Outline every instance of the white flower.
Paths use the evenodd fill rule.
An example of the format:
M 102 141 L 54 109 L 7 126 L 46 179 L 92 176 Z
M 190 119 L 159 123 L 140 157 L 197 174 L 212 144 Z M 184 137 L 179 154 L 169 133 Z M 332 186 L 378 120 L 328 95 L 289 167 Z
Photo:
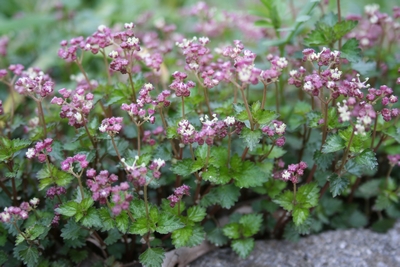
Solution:
M 285 170 L 282 172 L 282 179 L 286 181 L 290 179 L 291 173 L 289 171 Z
M 82 122 L 82 115 L 78 112 L 79 113 L 75 113 L 74 116 L 78 123 Z
M 165 161 L 160 158 L 156 159 L 153 161 L 153 162 L 157 164 L 158 168 L 158 169 L 165 165 Z
M 284 134 L 286 128 L 286 124 L 282 123 L 279 127 L 275 122 L 274 124 L 275 130 L 278 135 L 280 135 Z
M 31 159 L 32 158 L 35 156 L 35 149 L 33 148 L 29 148 L 27 152 L 26 153 L 27 158 Z
M 231 116 L 229 116 L 223 121 L 229 126 L 233 126 L 235 122 L 235 117 Z
M 102 133 L 106 132 L 107 126 L 108 125 L 102 124 L 99 128 L 100 132 L 104 132 Z

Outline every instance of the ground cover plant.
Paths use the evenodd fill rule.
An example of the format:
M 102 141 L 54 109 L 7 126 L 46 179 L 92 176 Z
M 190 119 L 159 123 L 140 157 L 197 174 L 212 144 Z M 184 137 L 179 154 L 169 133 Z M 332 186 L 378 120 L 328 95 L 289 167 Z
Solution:
M 133 15 L 124 9 L 125 1 L 119 3 L 66 1 L 53 6 L 9 2 L 3 9 L 0 43 L 0 208 L 0 266 L 72 266 L 87 261 L 93 266 L 114 266 L 138 262 L 146 266 L 168 266 L 166 252 L 184 247 L 195 247 L 206 242 L 218 246 L 230 246 L 241 258 L 250 255 L 256 238 L 283 238 L 294 241 L 305 235 L 331 229 L 369 227 L 378 232 L 386 232 L 400 216 L 399 197 L 400 134 L 398 100 L 400 78 L 400 6 L 366 4 L 357 14 L 345 13 L 341 1 L 282 1 L 262 0 L 244 4 L 239 2 L 234 10 L 218 9 L 204 2 L 181 5 L 180 1 L 166 1 L 163 11 L 146 12 L 143 6 Z M 108 19 L 108 25 L 102 23 L 88 10 L 96 10 Z M 173 7 L 174 15 L 165 16 Z

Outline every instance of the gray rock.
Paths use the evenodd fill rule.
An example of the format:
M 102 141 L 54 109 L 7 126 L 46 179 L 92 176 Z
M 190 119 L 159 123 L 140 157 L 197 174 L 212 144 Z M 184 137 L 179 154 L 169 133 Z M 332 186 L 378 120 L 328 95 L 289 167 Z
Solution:
M 332 231 L 327 232 L 302 238 L 299 242 L 295 243 L 287 241 L 270 240 L 264 241 L 257 241 L 254 250 L 247 259 L 241 259 L 229 248 L 215 250 L 203 256 L 190 264 L 190 267 L 230 267 L 234 266 L 241 267 L 340 267 L 393 267 L 400 266 L 400 222 L 397 222 L 393 228 L 384 234 L 376 233 L 366 229 L 356 229 Z

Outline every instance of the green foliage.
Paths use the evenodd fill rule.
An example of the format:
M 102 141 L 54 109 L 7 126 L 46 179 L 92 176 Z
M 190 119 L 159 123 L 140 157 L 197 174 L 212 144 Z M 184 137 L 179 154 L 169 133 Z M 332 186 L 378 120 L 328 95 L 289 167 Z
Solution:
M 201 200 L 201 205 L 202 205 L 206 207 L 217 204 L 224 208 L 228 209 L 232 207 L 238 199 L 240 195 L 240 190 L 239 188 L 232 184 L 227 184 L 229 185 L 224 185 L 212 188 L 209 193 L 204 196 Z
M 335 197 L 342 194 L 347 188 L 350 182 L 349 182 L 348 178 L 339 176 L 337 174 L 333 174 L 333 175 L 329 177 L 330 187 L 330 192 L 331 192 L 333 197 Z
M 75 178 L 70 174 L 65 172 L 58 169 L 57 167 L 50 163 L 51 164 L 45 165 L 44 165 L 42 169 L 38 172 L 36 176 L 40 183 L 39 188 L 41 190 L 45 189 L 47 187 L 55 184 L 59 186 L 66 186 Z
M 262 135 L 262 131 L 260 129 L 256 130 L 252 130 L 248 128 L 244 128 L 241 133 L 240 137 L 244 139 L 244 142 L 247 147 L 249 147 L 249 150 L 252 151 L 260 141 Z
M 36 246 L 32 245 L 29 246 L 24 243 L 17 245 L 14 249 L 14 256 L 19 259 L 23 261 L 28 267 L 33 267 L 37 265 L 39 258 L 39 252 Z
M 323 147 L 322 152 L 323 153 L 330 153 L 342 150 L 345 148 L 345 141 L 338 135 L 329 135 Z
M 241 239 L 233 240 L 231 246 L 234 252 L 235 251 L 241 258 L 245 258 L 250 254 L 254 247 L 255 243 L 253 238 L 244 238 L 246 239 Z
M 156 267 L 161 266 L 162 263 L 165 256 L 164 250 L 160 248 L 149 248 L 139 256 L 139 259 L 142 264 L 147 267 Z
M 2 136 L 1 138 L 0 136 L 0 162 L 10 160 L 14 158 L 19 152 L 21 150 L 27 147 L 32 143 L 28 140 L 14 139 L 11 140 L 7 138 Z

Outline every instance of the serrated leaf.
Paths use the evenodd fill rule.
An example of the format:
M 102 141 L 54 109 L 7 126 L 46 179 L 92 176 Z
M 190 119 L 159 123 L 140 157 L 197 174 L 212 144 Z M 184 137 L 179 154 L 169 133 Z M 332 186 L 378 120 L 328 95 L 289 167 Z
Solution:
M 149 232 L 149 226 L 147 218 L 143 217 L 140 217 L 142 218 L 138 218 L 135 222 L 134 221 L 131 225 L 129 229 L 129 233 L 134 234 L 143 235 Z
M 250 237 L 256 234 L 260 229 L 261 225 L 263 221 L 262 216 L 261 214 L 245 214 L 240 218 L 239 223 L 241 224 L 242 228 L 242 233 L 244 237 Z
M 355 162 L 360 165 L 371 170 L 373 170 L 377 168 L 378 164 L 375 154 L 371 149 L 366 149 L 360 154 L 355 157 Z
M 87 232 L 87 231 L 83 229 L 72 219 L 70 219 L 66 225 L 61 229 L 61 236 L 65 239 L 69 239 L 74 240 L 78 238 L 79 238 L 80 234 L 82 231 Z
M 159 267 L 162 265 L 165 255 L 164 250 L 161 248 L 148 248 L 146 251 L 139 256 L 139 260 L 144 266 L 145 267 Z
M 217 246 L 222 246 L 227 244 L 229 240 L 228 237 L 223 234 L 223 230 L 220 228 L 216 228 L 211 231 L 207 233 L 207 240 L 213 244 Z
M 25 264 L 29 267 L 33 267 L 37 265 L 39 257 L 39 253 L 36 246 L 28 246 L 24 244 L 20 244 L 19 247 L 18 254 L 19 256 Z
M 130 206 L 130 211 L 132 214 L 134 218 L 139 218 L 145 216 L 146 214 L 145 204 L 143 200 L 139 199 L 134 199 L 136 200 L 131 201 Z
M 39 179 L 40 184 L 39 189 L 42 190 L 46 188 L 46 187 L 55 183 L 59 186 L 67 186 L 74 178 L 71 174 L 62 171 L 57 168 L 57 167 L 50 163 L 51 164 L 45 165 L 44 165 L 42 169 L 38 172 L 36 177 Z
M 316 165 L 318 166 L 318 169 L 322 170 L 326 170 L 332 163 L 333 160 L 335 156 L 334 153 L 321 153 L 320 151 L 316 150 L 313 157 L 314 160 Z
M 256 165 L 252 162 L 248 161 L 244 161 L 241 165 L 241 169 L 233 174 L 233 177 L 235 181 L 234 183 L 237 187 L 242 188 L 248 188 L 253 187 L 260 186 L 269 179 L 268 178 L 268 177 L 264 175 L 260 175 L 261 172 L 257 165 Z
M 218 204 L 223 208 L 229 209 L 230 208 L 235 204 L 238 199 L 240 195 L 240 189 L 234 185 L 232 184 L 228 184 L 230 185 L 225 185 L 215 188 L 219 201 Z
M 294 200 L 294 196 L 292 191 L 288 190 L 285 191 L 285 192 L 274 199 L 273 198 L 273 202 L 277 203 L 279 205 L 284 209 L 288 211 L 292 211 L 294 206 L 293 202 Z
M 253 238 L 248 238 L 244 239 L 241 239 L 233 240 L 231 246 L 234 252 L 235 251 L 241 258 L 245 258 L 250 255 L 254 247 L 255 243 Z
M 355 63 L 360 61 L 361 59 L 361 55 L 360 57 L 361 51 L 361 50 L 359 47 L 359 43 L 357 39 L 353 38 L 347 40 L 342 47 L 341 52 L 340 50 L 340 55 L 342 58 L 346 58 L 349 62 Z
M 78 211 L 79 209 L 79 205 L 77 202 L 73 201 L 67 201 L 69 202 L 64 202 L 60 207 L 56 209 L 56 213 L 57 212 L 60 214 L 70 217 L 74 216 Z
M 268 124 L 275 119 L 279 117 L 279 115 L 276 111 L 268 110 L 259 110 L 252 112 L 253 119 L 259 124 L 261 125 L 265 125 Z
M 329 135 L 327 139 L 325 144 L 323 146 L 322 153 L 330 153 L 342 150 L 346 147 L 345 145 L 345 141 L 338 135 Z
M 187 215 L 188 219 L 194 222 L 199 222 L 203 220 L 207 214 L 205 208 L 200 206 L 192 206 L 194 207 L 190 207 L 187 211 Z
M 309 209 L 307 208 L 302 207 L 299 205 L 295 205 L 297 206 L 294 206 L 292 214 L 293 218 L 293 222 L 294 222 L 296 226 L 303 224 L 306 220 L 309 215 Z
M 238 239 L 240 236 L 240 227 L 239 223 L 233 222 L 234 223 L 229 223 L 227 224 L 222 228 L 223 234 L 231 239 Z
M 359 21 L 349 20 L 343 20 L 341 21 L 336 23 L 333 27 L 334 33 L 335 31 L 335 36 L 336 40 L 338 40 L 343 37 L 354 28 L 357 26 L 358 22 Z
M 319 195 L 319 191 L 318 187 L 316 183 L 308 183 L 310 184 L 305 184 L 299 187 L 299 188 L 296 195 L 296 202 L 300 204 L 301 203 L 302 208 L 310 208 L 314 207 L 318 205 Z
M 102 226 L 101 222 L 100 217 L 96 208 L 92 207 L 86 212 L 86 213 L 81 222 L 84 226 L 89 228 L 96 227 L 100 227 Z
M 337 174 L 333 174 L 333 175 L 329 177 L 330 187 L 330 192 L 331 192 L 333 197 L 335 197 L 342 194 L 344 190 L 346 190 L 350 182 L 349 181 L 347 178 L 338 176 Z
M 186 227 L 178 229 L 173 232 L 171 236 L 172 238 L 172 242 L 176 249 L 177 248 L 182 247 L 186 245 L 186 244 L 192 236 L 193 234 L 193 228 L 189 226 L 186 226 Z
M 176 230 L 184 227 L 186 225 L 182 223 L 178 217 L 172 214 L 162 213 L 160 215 L 159 222 L 158 220 L 156 231 L 160 233 L 161 234 L 167 234 Z
M 198 226 L 194 226 L 196 227 L 193 227 L 193 232 L 191 237 L 190 238 L 187 242 L 185 246 L 188 247 L 193 247 L 201 244 L 205 238 L 205 233 L 202 227 Z
M 104 243 L 107 245 L 109 245 L 113 244 L 119 240 L 122 236 L 122 235 L 118 230 L 114 228 L 109 231 L 106 239 L 104 239 Z
M 240 138 L 244 139 L 244 142 L 247 147 L 249 147 L 249 150 L 252 151 L 256 146 L 259 142 L 261 137 L 262 137 L 262 132 L 260 129 L 254 130 L 252 130 L 248 128 L 243 128 L 240 135 Z
M 105 231 L 106 231 L 110 230 L 114 228 L 114 219 L 111 215 L 110 211 L 106 208 L 100 208 L 99 212 L 99 216 L 101 220 L 102 225 L 102 229 Z
M 127 229 L 128 229 L 129 219 L 127 212 L 123 210 L 120 214 L 115 217 L 115 220 L 117 228 L 123 233 L 126 233 Z
M 172 165 L 171 170 L 174 174 L 179 175 L 185 177 L 189 176 L 192 172 L 193 159 L 184 159 L 182 160 L 177 162 L 176 164 Z

